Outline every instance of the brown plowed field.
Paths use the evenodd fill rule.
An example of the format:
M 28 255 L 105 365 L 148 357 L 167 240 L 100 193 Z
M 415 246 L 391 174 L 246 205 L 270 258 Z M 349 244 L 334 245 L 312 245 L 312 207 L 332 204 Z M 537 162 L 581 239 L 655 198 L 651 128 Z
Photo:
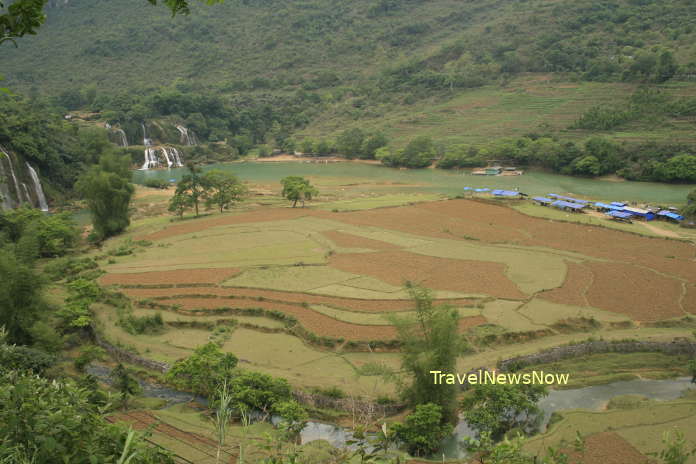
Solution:
M 349 224 L 359 226 L 370 226 L 401 231 L 413 234 L 441 238 L 453 238 L 464 236 L 473 237 L 481 240 L 497 242 L 519 242 L 528 236 L 523 231 L 519 230 L 519 223 L 514 227 L 509 227 L 485 218 L 478 215 L 478 203 L 467 201 L 440 201 L 409 206 L 359 211 L 344 213 L 334 219 Z M 506 208 L 511 213 L 515 213 Z
M 162 422 L 158 419 L 147 412 L 139 411 L 132 411 L 125 413 L 120 413 L 109 416 L 110 422 L 130 422 L 136 430 L 142 430 L 154 424 L 157 424 L 155 431 L 194 445 L 203 445 L 216 448 L 218 444 L 213 440 L 194 433 L 184 431 L 168 424 Z
M 569 460 L 570 464 L 650 464 L 656 462 L 642 454 L 626 440 L 615 432 L 603 432 L 586 437 L 584 453 L 581 455 L 574 451 L 566 451 L 570 458 Z
M 687 288 L 686 294 L 682 303 L 685 310 L 693 314 L 696 314 L 696 284 L 689 284 Z
M 652 271 L 631 265 L 619 263 L 610 263 L 593 262 L 584 264 L 594 273 L 594 279 L 586 296 L 591 306 L 627 315 L 632 319 L 638 321 L 654 321 L 683 316 L 683 312 L 679 305 L 679 299 L 682 289 L 681 282 L 675 279 L 662 276 Z
M 132 285 L 201 284 L 205 283 L 216 284 L 228 279 L 240 272 L 240 270 L 235 268 L 207 268 L 203 269 L 190 269 L 146 272 L 138 273 L 109 273 L 99 278 L 99 283 L 103 285 Z
M 453 200 L 425 203 L 404 207 L 343 213 L 335 219 L 351 224 L 386 228 L 419 235 L 447 238 L 456 238 L 442 230 L 449 230 L 455 235 L 467 235 L 485 242 L 514 242 L 522 245 L 547 247 L 575 252 L 595 257 L 640 264 L 665 273 L 670 273 L 692 281 L 696 281 L 696 248 L 691 243 L 636 235 L 605 228 L 553 221 L 528 216 L 504 206 L 469 200 Z
M 461 260 L 428 256 L 402 251 L 389 251 L 370 253 L 333 255 L 329 261 L 330 266 L 346 272 L 374 277 L 395 286 L 403 285 L 406 280 L 416 282 L 433 289 L 469 293 L 480 293 L 503 298 L 522 299 L 526 297 L 504 273 L 505 265 L 501 263 L 467 260 Z
M 347 233 L 336 231 L 326 231 L 321 234 L 326 237 L 340 247 L 351 248 L 362 248 L 378 250 L 397 249 L 400 248 L 393 244 L 386 242 L 367 238 Z
M 592 272 L 587 268 L 582 265 L 571 262 L 566 262 L 567 268 L 566 278 L 562 286 L 539 294 L 541 298 L 558 303 L 579 306 L 587 306 L 588 303 L 585 297 L 585 293 L 592 282 L 593 278 Z
M 413 302 L 409 300 L 366 300 L 325 296 L 302 293 L 277 291 L 247 288 L 219 287 L 191 287 L 187 288 L 125 288 L 120 291 L 133 298 L 172 297 L 190 295 L 213 295 L 225 297 L 232 296 L 252 299 L 261 297 L 265 299 L 281 302 L 296 303 L 318 304 L 360 312 L 390 312 L 411 311 L 415 309 Z M 458 307 L 473 306 L 477 301 L 473 299 L 437 299 L 434 304 L 447 304 Z
M 300 306 L 272 302 L 237 299 L 213 298 L 178 298 L 164 301 L 165 303 L 178 304 L 183 310 L 230 308 L 260 308 L 277 311 L 290 315 L 296 318 L 305 329 L 317 335 L 358 341 L 381 340 L 391 340 L 396 338 L 396 329 L 392 326 L 361 325 L 349 323 L 337 320 L 308 308 Z M 465 319 L 460 323 L 460 327 L 467 328 L 486 323 L 485 319 L 479 315 Z

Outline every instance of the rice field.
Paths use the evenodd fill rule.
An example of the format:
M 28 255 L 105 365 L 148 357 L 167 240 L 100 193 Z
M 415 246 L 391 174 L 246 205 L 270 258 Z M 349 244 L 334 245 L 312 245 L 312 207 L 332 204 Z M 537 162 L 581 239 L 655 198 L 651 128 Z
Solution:
M 260 205 L 181 222 L 149 219 L 135 225 L 131 238 L 152 241 L 151 245 L 107 264 L 100 283 L 117 288 L 133 300 L 137 316 L 161 312 L 167 329 L 157 335 L 129 335 L 115 325 L 115 316 L 103 308 L 97 315 L 107 337 L 157 360 L 175 361 L 209 340 L 216 326 L 236 324 L 224 340 L 224 349 L 234 352 L 246 364 L 305 386 L 346 384 L 365 389 L 370 383 L 359 374 L 361 364 L 394 361 L 396 332 L 391 316 L 413 315 L 414 307 L 403 284 L 411 281 L 432 288 L 436 302 L 458 308 L 461 316 L 460 333 L 471 340 L 489 340 L 474 354 L 462 359 L 462 368 L 494 364 L 507 350 L 505 342 L 492 340 L 517 340 L 509 354 L 573 340 L 587 335 L 588 329 L 607 338 L 667 336 L 680 330 L 642 328 L 641 324 L 669 320 L 695 313 L 696 247 L 691 243 L 628 233 L 588 224 L 577 224 L 530 216 L 498 203 L 458 199 L 418 202 L 381 208 L 332 211 L 339 208 L 296 208 Z M 583 319 L 597 321 L 591 330 L 572 323 Z M 118 246 L 117 238 L 108 247 Z

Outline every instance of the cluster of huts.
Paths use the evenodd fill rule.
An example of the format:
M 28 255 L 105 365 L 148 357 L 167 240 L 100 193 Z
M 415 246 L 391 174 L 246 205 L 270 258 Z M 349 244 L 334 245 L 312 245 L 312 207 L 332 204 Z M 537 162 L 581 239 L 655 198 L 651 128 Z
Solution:
M 539 205 L 576 213 L 582 213 L 589 209 L 605 213 L 609 219 L 625 222 L 631 222 L 635 219 L 649 221 L 660 219 L 675 222 L 680 222 L 684 219 L 675 208 L 649 207 L 644 209 L 630 206 L 626 203 L 618 202 L 605 203 L 601 202 L 595 202 L 551 193 L 545 196 L 535 196 L 530 199 Z M 470 193 L 491 195 L 498 198 L 525 199 L 529 196 L 517 190 L 506 190 L 482 188 L 464 187 L 464 191 Z

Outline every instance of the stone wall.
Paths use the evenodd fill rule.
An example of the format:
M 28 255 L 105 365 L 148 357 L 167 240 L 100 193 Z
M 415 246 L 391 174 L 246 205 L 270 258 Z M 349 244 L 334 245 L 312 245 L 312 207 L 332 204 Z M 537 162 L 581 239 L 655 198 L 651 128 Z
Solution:
M 406 405 L 400 404 L 394 404 L 384 405 L 352 398 L 334 398 L 319 394 L 314 394 L 303 391 L 294 391 L 293 396 L 299 403 L 316 408 L 337 410 L 352 413 L 356 416 L 365 417 L 369 417 L 373 419 L 390 416 L 398 413 L 404 409 Z
M 169 370 L 170 366 L 168 363 L 156 361 L 141 357 L 122 348 L 112 345 L 104 340 L 93 330 L 93 336 L 96 344 L 103 348 L 117 360 L 140 366 L 149 369 L 164 373 Z
M 696 344 L 685 339 L 678 339 L 671 342 L 629 341 L 592 341 L 576 344 L 556 347 L 533 354 L 503 360 L 498 363 L 498 368 L 503 371 L 519 369 L 531 365 L 555 362 L 565 359 L 601 353 L 613 353 L 658 352 L 671 355 L 685 354 L 696 355 Z

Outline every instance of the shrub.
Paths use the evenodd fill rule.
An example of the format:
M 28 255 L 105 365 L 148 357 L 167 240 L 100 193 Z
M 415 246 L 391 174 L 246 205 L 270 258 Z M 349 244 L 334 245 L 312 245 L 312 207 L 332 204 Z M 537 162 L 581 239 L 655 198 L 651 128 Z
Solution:
M 170 187 L 170 183 L 168 181 L 157 179 L 147 179 L 144 183 L 145 186 L 150 188 L 161 189 L 167 189 Z
M 405 444 L 410 454 L 414 456 L 427 456 L 437 451 L 443 439 L 452 433 L 453 428 L 451 424 L 441 424 L 442 418 L 442 408 L 436 404 L 430 403 L 417 405 L 415 411 L 406 417 L 405 423 L 395 423 L 393 426 L 397 438 Z

